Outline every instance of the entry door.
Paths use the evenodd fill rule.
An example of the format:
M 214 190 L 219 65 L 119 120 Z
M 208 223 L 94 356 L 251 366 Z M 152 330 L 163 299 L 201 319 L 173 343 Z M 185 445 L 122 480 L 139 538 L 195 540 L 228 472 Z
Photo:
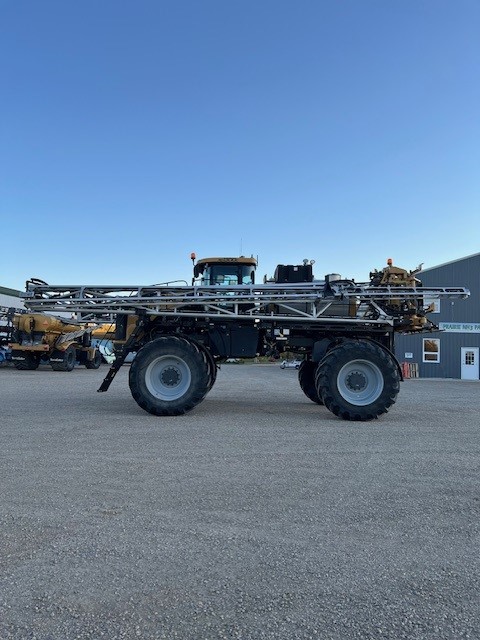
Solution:
M 469 380 L 479 380 L 479 347 L 461 347 L 461 378 Z

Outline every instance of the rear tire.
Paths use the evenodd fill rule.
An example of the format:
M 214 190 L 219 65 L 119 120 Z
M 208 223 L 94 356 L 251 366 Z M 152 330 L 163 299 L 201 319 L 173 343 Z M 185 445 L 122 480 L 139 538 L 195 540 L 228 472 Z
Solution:
M 399 390 L 400 377 L 397 365 L 393 357 L 380 346 L 372 342 L 349 340 L 329 351 L 320 363 L 316 375 L 316 385 L 318 393 L 329 410 L 341 419 L 356 421 L 366 421 L 374 419 L 388 411 L 389 407 L 395 403 Z
M 205 358 L 196 345 L 183 338 L 172 336 L 166 336 L 157 339 L 147 344 L 139 350 L 131 365 L 129 375 L 129 384 L 132 395 L 139 406 L 153 415 L 164 416 L 182 415 L 189 411 L 202 401 L 212 383 L 212 376 Z
M 298 371 L 298 377 L 300 386 L 305 395 L 312 401 L 320 405 L 324 404 L 318 393 L 315 382 L 315 375 L 318 363 L 304 360 L 301 364 Z
M 36 370 L 39 366 L 40 362 L 40 358 L 36 355 L 32 353 L 24 353 L 25 360 L 13 360 L 14 365 L 17 370 Z

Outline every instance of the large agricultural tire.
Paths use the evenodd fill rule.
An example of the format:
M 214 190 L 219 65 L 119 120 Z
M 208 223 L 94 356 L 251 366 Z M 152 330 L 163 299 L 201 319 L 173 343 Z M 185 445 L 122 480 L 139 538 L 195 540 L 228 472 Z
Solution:
M 14 365 L 17 370 L 36 370 L 39 366 L 40 362 L 40 358 L 36 355 L 32 353 L 24 353 L 25 360 L 13 360 Z
M 323 401 L 319 395 L 315 383 L 315 375 L 318 363 L 304 360 L 301 364 L 298 371 L 298 377 L 300 386 L 305 395 L 312 401 L 320 405 L 323 405 Z
M 388 411 L 389 407 L 395 403 L 399 391 L 400 377 L 397 364 L 392 356 L 380 346 L 368 341 L 357 341 L 351 340 L 345 342 L 328 352 L 319 364 L 316 375 L 316 388 L 327 409 L 343 420 L 366 421 L 374 419 Z
M 211 382 L 211 375 L 206 360 L 198 347 L 184 338 L 173 336 L 166 336 L 157 339 L 147 344 L 139 350 L 131 365 L 129 375 L 129 384 L 132 395 L 139 406 L 153 415 L 164 416 L 182 415 L 189 411 L 202 401 L 209 389 Z
M 93 360 L 86 360 L 85 365 L 86 369 L 98 369 L 100 366 L 102 362 L 102 355 L 98 349 L 95 351 L 95 355 Z
M 73 370 L 76 360 L 76 350 L 74 346 L 70 345 L 63 353 L 58 351 L 51 355 L 57 360 L 55 361 L 50 360 L 51 368 L 55 371 L 65 371 L 69 372 Z

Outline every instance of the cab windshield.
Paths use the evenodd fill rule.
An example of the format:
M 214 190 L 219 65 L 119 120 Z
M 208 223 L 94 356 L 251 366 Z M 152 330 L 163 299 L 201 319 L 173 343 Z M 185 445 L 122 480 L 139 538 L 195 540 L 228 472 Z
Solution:
M 221 265 L 213 265 L 206 269 L 204 274 L 203 281 L 203 285 L 218 285 L 229 286 L 241 284 L 254 284 L 254 271 L 251 265 L 233 265 L 223 264 Z

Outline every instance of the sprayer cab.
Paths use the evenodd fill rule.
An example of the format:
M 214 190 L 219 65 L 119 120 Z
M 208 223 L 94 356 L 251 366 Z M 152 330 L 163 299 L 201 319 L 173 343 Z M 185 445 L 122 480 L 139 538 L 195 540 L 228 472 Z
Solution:
M 238 285 L 249 285 L 255 283 L 255 272 L 257 265 L 257 260 L 252 257 L 216 257 L 200 259 L 195 263 L 196 257 L 193 253 L 191 257 L 194 267 L 194 276 L 192 284 L 199 284 L 204 286 L 217 285 L 223 285 L 227 286 Z

